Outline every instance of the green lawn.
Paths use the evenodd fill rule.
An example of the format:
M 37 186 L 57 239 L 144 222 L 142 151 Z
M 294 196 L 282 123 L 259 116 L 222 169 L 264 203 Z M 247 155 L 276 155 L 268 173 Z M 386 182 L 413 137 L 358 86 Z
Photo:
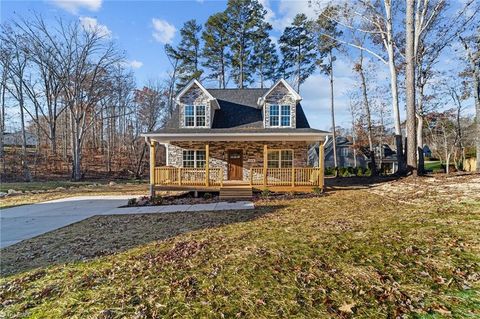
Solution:
M 425 161 L 425 169 L 431 171 L 441 170 L 443 169 L 441 161 Z
M 459 318 L 480 317 L 480 202 L 450 203 L 426 200 L 421 204 L 406 204 L 362 190 L 345 190 L 316 198 L 258 202 L 258 214 L 253 219 L 185 233 L 169 239 L 142 244 L 124 252 L 80 262 L 41 268 L 7 277 L 0 281 L 0 312 L 7 318 L 161 318 L 165 317 L 192 318 L 350 318 L 393 318 L 404 315 L 417 318 L 441 318 L 448 316 Z M 101 226 L 88 233 L 89 240 L 100 240 L 108 235 Z M 153 222 L 143 228 L 146 233 L 159 231 L 163 224 Z M 73 249 L 82 250 L 82 240 Z M 81 222 L 69 227 L 81 227 Z M 129 223 L 120 226 L 128 230 Z

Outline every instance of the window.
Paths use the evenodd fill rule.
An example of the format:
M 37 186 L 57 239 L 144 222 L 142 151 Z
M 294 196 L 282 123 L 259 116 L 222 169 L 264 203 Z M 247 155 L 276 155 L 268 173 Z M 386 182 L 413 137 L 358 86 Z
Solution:
M 184 116 L 185 126 L 188 127 L 205 127 L 206 125 L 206 109 L 205 105 L 186 105 L 185 108 L 185 112 Z
M 340 149 L 340 156 L 346 157 L 349 156 L 349 149 L 347 147 L 343 147 L 341 148 Z
M 270 126 L 279 126 L 279 106 L 277 105 L 271 105 L 270 108 Z
M 192 105 L 186 105 L 185 108 L 185 126 L 194 126 L 195 122 L 194 111 L 194 106 Z
M 291 109 L 290 105 L 270 105 L 270 126 L 290 127 L 291 125 Z
M 197 126 L 201 127 L 206 125 L 205 108 L 205 106 L 203 105 L 199 105 L 197 106 L 196 107 L 196 126 Z
M 289 168 L 293 167 L 293 151 L 291 150 L 270 150 L 272 151 L 268 151 L 268 158 L 267 167 L 270 168 Z
M 204 150 L 184 150 L 183 153 L 183 167 L 188 168 L 204 168 L 206 164 L 206 154 Z
M 282 105 L 281 108 L 281 126 L 290 126 L 290 106 L 288 105 Z

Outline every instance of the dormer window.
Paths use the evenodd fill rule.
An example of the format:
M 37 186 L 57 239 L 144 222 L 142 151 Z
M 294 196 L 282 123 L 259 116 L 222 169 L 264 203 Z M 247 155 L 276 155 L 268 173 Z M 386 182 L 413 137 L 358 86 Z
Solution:
M 291 106 L 289 105 L 277 105 L 273 104 L 271 105 L 270 106 L 270 126 L 273 127 L 290 127 L 291 125 Z
M 206 125 L 206 109 L 205 105 L 186 105 L 185 108 L 184 119 L 185 127 L 205 127 Z

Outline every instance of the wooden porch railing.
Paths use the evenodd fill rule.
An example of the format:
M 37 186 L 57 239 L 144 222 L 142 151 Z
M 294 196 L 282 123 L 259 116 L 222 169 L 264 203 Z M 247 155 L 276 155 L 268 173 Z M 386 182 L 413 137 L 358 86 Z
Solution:
M 266 168 L 266 176 L 264 176 L 264 168 L 259 167 L 250 169 L 250 186 L 261 186 L 265 187 L 272 186 L 292 186 L 290 187 L 300 186 L 323 187 L 323 183 L 322 168 L 313 167 L 279 168 Z M 154 172 L 154 185 L 185 186 L 223 186 L 223 179 L 224 173 L 223 168 L 214 168 L 210 167 L 208 171 L 204 168 L 188 168 L 166 167 L 155 167 Z
M 209 168 L 208 175 L 206 168 L 188 168 L 166 167 L 155 167 L 154 172 L 154 185 L 164 185 L 207 186 L 223 186 L 223 168 Z
M 323 187 L 322 182 L 323 181 L 321 168 L 313 167 L 299 167 L 295 168 L 266 168 L 266 176 L 264 176 L 264 168 L 251 168 L 250 173 L 250 184 L 253 186 L 259 185 L 268 186 L 316 186 Z

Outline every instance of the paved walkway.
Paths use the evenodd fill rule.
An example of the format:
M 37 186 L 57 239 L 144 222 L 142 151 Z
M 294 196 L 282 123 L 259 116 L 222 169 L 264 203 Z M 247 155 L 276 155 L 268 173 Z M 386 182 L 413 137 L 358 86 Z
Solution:
M 96 215 L 144 214 L 153 213 L 206 211 L 255 209 L 253 203 L 248 201 L 230 202 L 222 202 L 206 204 L 135 207 L 119 208 L 119 206 L 126 205 L 128 199 L 137 196 L 131 195 L 122 195 L 118 196 L 83 196 L 66 198 L 29 205 L 20 206 L 1 210 L 0 217 L 0 248 L 8 246 L 16 243 L 68 225 Z

